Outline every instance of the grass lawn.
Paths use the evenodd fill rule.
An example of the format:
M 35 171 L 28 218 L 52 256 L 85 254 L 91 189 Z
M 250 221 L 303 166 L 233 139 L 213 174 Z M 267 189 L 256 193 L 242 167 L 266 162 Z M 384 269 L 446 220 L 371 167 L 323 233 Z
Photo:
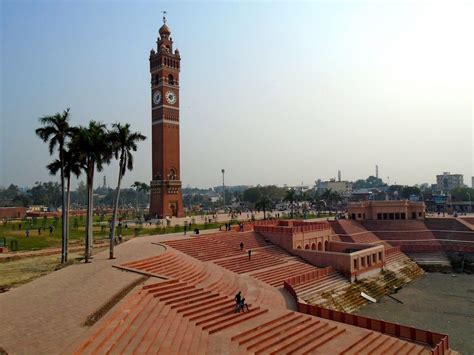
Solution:
M 0 224 L 0 246 L 4 244 L 13 251 L 18 250 L 18 251 L 37 250 L 48 248 L 61 246 L 61 223 L 60 219 L 37 219 L 29 228 L 29 238 L 26 237 L 26 228 L 31 225 L 29 221 L 10 221 L 6 224 Z M 144 223 L 134 226 L 128 228 L 122 227 L 120 232 L 117 227 L 116 235 L 120 234 L 124 237 L 184 232 L 184 226 L 171 226 L 167 227 L 156 225 L 148 225 Z M 82 245 L 84 241 L 85 231 L 85 220 L 72 217 L 70 223 L 70 245 Z M 109 235 L 108 222 L 99 220 L 97 217 L 94 222 L 93 233 L 94 241 L 107 239 Z M 200 230 L 218 228 L 221 223 L 213 223 L 204 225 L 202 224 L 192 226 L 188 231 L 198 227 Z M 50 234 L 49 227 L 54 226 L 52 234 Z M 40 227 L 42 232 L 37 232 Z
M 0 275 L 2 275 L 0 279 L 0 292 L 4 290 L 24 284 L 58 269 L 62 267 L 60 263 L 60 256 L 56 254 L 56 255 L 43 256 L 26 258 L 0 263 Z M 67 265 L 77 262 L 83 259 L 82 253 L 75 252 L 70 254 L 70 261 Z M 104 250 L 104 248 L 94 248 L 93 252 L 94 254 Z

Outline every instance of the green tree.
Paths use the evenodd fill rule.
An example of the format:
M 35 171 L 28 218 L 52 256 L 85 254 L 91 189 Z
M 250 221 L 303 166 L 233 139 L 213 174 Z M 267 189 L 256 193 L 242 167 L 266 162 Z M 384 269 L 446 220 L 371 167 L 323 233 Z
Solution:
M 473 188 L 465 187 L 459 187 L 452 189 L 450 192 L 453 200 L 458 201 L 473 201 L 474 199 L 474 190 Z
M 72 175 L 79 177 L 80 173 L 83 168 L 80 158 L 80 154 L 76 147 L 71 143 L 69 143 L 68 148 L 64 152 L 64 174 L 66 181 L 66 209 L 62 211 L 66 216 L 66 225 L 65 232 L 66 230 L 65 245 L 64 262 L 68 261 L 69 233 L 70 206 L 71 202 L 71 191 L 70 184 Z M 56 175 L 61 168 L 61 163 L 58 159 L 46 166 L 52 175 Z
M 267 196 L 263 195 L 265 196 L 261 196 L 257 202 L 255 204 L 255 208 L 258 210 L 262 210 L 264 214 L 264 219 L 266 219 L 266 212 L 267 210 L 271 210 L 273 208 L 273 204 L 271 200 Z
M 112 222 L 112 228 L 110 238 L 109 258 L 114 259 L 114 245 L 115 231 L 120 192 L 121 181 L 127 170 L 131 171 L 133 168 L 133 154 L 131 153 L 137 151 L 137 143 L 146 139 L 145 136 L 138 132 L 132 132 L 128 123 L 124 125 L 117 123 L 113 125 L 112 130 L 109 135 L 110 141 L 112 145 L 112 149 L 115 159 L 119 159 L 119 168 L 118 181 L 114 201 L 114 206 Z
M 85 246 L 85 263 L 89 262 L 93 238 L 93 187 L 95 170 L 102 171 L 105 164 L 110 163 L 111 153 L 111 147 L 108 141 L 108 136 L 106 126 L 100 122 L 94 121 L 90 121 L 88 127 L 80 127 L 74 135 L 72 141 L 72 145 L 80 152 L 78 157 L 86 175 L 87 193 L 87 210 L 86 223 Z
M 292 188 L 286 191 L 286 194 L 284 198 L 284 201 L 288 202 L 290 205 L 291 214 L 291 218 L 295 217 L 294 216 L 294 204 L 297 198 L 296 190 Z
M 58 113 L 53 116 L 44 116 L 39 119 L 40 122 L 43 127 L 37 128 L 35 132 L 44 142 L 48 142 L 50 155 L 52 155 L 57 148 L 59 154 L 61 187 L 62 201 L 62 245 L 61 262 L 64 263 L 66 244 L 65 246 L 66 238 L 66 215 L 64 214 L 66 203 L 64 167 L 64 150 L 67 140 L 71 134 L 71 129 L 69 123 L 69 108 L 62 113 Z

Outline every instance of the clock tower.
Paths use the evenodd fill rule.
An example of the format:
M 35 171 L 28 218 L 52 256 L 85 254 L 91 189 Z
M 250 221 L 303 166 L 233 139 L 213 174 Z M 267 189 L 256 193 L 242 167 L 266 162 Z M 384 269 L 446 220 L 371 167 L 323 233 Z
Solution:
M 152 49 L 149 56 L 151 79 L 152 157 L 152 171 L 150 213 L 151 218 L 162 218 L 174 216 L 180 217 L 184 216 L 181 189 L 180 159 L 179 124 L 179 88 L 180 54 L 177 48 L 173 53 L 173 43 L 170 30 L 166 23 L 167 18 L 163 17 L 163 24 L 159 31 L 159 37 L 157 41 L 157 50 Z

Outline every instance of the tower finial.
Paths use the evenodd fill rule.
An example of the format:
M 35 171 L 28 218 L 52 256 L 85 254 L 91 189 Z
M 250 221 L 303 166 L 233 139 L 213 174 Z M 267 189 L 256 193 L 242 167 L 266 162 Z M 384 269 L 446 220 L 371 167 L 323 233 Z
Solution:
M 166 24 L 166 16 L 167 12 L 165 11 L 161 11 L 163 14 L 163 24 Z

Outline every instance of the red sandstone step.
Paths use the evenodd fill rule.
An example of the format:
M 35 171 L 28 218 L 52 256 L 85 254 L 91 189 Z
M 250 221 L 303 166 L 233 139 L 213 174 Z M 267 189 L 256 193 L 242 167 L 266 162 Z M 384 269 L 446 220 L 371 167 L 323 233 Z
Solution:
M 270 341 L 276 337 L 280 337 L 283 336 L 292 329 L 299 327 L 306 324 L 311 320 L 307 317 L 302 318 L 298 317 L 299 318 L 292 319 L 291 322 L 286 322 L 283 324 L 277 326 L 272 329 L 272 332 L 265 332 L 260 335 L 267 335 L 264 337 L 259 339 L 255 336 L 255 340 L 258 340 L 247 346 L 247 350 L 252 351 L 256 348 L 260 347 L 263 344 Z
M 173 308 L 176 308 L 177 313 L 181 313 L 197 308 L 200 304 L 196 304 L 196 303 L 204 300 L 194 300 L 189 302 L 178 305 L 174 305 Z M 228 297 L 227 296 L 223 296 L 219 294 L 212 294 L 210 298 L 210 295 L 209 298 L 205 298 L 203 303 L 208 304 L 214 301 L 220 301 L 218 300 L 228 299 Z
M 254 277 L 264 281 L 270 280 L 275 278 L 284 277 L 288 275 L 292 275 L 294 273 L 301 273 L 316 270 L 316 268 L 312 266 L 304 264 L 301 265 L 297 264 L 291 264 L 280 267 L 275 268 L 262 272 L 257 272 L 250 275 Z
M 172 317 L 174 317 L 175 313 L 171 311 L 170 307 L 164 306 L 162 310 L 157 316 L 154 321 L 145 333 L 140 342 L 133 351 L 133 354 L 142 354 L 147 352 L 147 351 L 152 345 L 156 340 L 155 340 L 159 332 L 163 326 L 167 324 Z
M 156 310 L 160 310 L 162 308 L 160 304 L 152 301 L 147 307 L 143 309 L 131 323 L 128 328 L 122 328 L 119 330 L 121 334 L 110 348 L 108 351 L 110 352 L 117 353 L 125 351 L 130 348 L 133 341 L 137 336 L 138 338 L 141 331 L 143 334 L 143 329 L 146 329 L 151 320 L 155 315 Z
M 360 349 L 364 349 L 366 345 L 371 343 L 372 341 L 377 339 L 382 336 L 382 334 L 373 332 L 374 331 L 370 331 L 359 339 L 354 343 L 348 346 L 347 348 L 340 352 L 341 355 L 348 354 L 357 354 L 359 350 Z
M 243 314 L 250 313 L 253 311 L 259 310 L 261 308 L 259 307 L 255 307 L 257 308 L 250 309 L 250 311 L 242 313 L 236 313 L 232 312 L 225 315 L 221 315 L 218 319 L 213 319 L 208 322 L 207 320 L 204 322 L 199 323 L 201 324 L 206 324 L 201 326 L 203 330 L 206 330 L 215 326 L 223 323 L 227 321 L 238 317 L 242 317 Z
M 215 310 L 217 306 L 218 307 L 219 307 L 223 305 L 233 305 L 234 301 L 224 296 L 221 296 L 221 298 L 216 299 L 212 302 L 209 302 L 201 306 L 192 307 L 189 311 L 183 313 L 183 316 L 187 317 L 193 315 L 190 320 L 193 320 L 200 316 L 201 313 L 210 310 Z
M 182 342 L 180 346 L 177 350 L 177 354 L 187 354 L 192 348 L 191 349 L 192 342 L 197 333 L 198 333 L 202 332 L 200 328 L 195 326 L 192 322 L 188 322 L 189 325 L 186 331 L 186 333 Z
M 120 341 L 121 335 L 125 332 L 127 332 L 130 327 L 141 314 L 143 311 L 154 298 L 146 294 L 143 301 L 139 306 L 132 309 L 129 317 L 127 317 L 121 322 L 116 325 L 97 346 L 94 351 L 97 352 L 107 351 L 112 348 L 117 341 Z
M 291 354 L 296 353 L 303 353 L 305 354 L 313 352 L 316 349 L 324 345 L 335 338 L 344 333 L 347 330 L 343 328 L 332 327 L 326 334 L 322 334 L 317 338 L 313 338 L 311 342 L 307 345 L 299 347 L 295 349 L 292 349 Z
M 175 282 L 158 287 L 151 287 L 147 289 L 146 290 L 150 293 L 155 294 L 153 293 L 158 293 L 164 291 L 171 290 L 186 286 L 189 286 L 189 284 L 176 279 L 176 282 Z
M 209 335 L 214 333 L 230 327 L 245 321 L 251 318 L 254 318 L 258 316 L 268 312 L 268 309 L 258 309 L 261 307 L 257 307 L 251 309 L 240 316 L 229 319 L 227 322 L 218 324 L 212 328 L 208 328 Z
M 172 309 L 177 308 L 181 309 L 182 306 L 194 305 L 195 303 L 204 302 L 215 298 L 221 296 L 218 294 L 208 294 L 210 295 L 205 295 L 198 297 L 196 297 L 192 299 L 188 299 L 172 305 L 171 306 Z
M 182 319 L 182 316 L 171 310 L 163 321 L 163 323 L 159 330 L 155 334 L 146 351 L 146 353 L 157 353 L 161 345 L 164 340 L 166 335 L 171 328 L 178 326 Z
M 192 338 L 193 333 L 196 328 L 191 322 L 187 321 L 184 328 L 178 329 L 178 330 L 175 337 L 172 342 L 170 347 L 170 354 L 181 354 L 184 352 L 180 352 L 181 348 L 187 344 L 189 344 Z
M 151 289 L 154 289 L 159 288 L 180 282 L 179 280 L 175 279 L 171 279 L 169 280 L 161 281 L 157 283 L 146 285 L 141 288 L 145 290 Z
M 195 286 L 187 284 L 180 287 L 175 288 L 163 291 L 156 291 L 158 292 L 153 291 L 149 292 L 156 298 L 159 298 L 166 295 L 181 293 L 181 292 L 191 290 L 195 288 Z
M 197 352 L 194 354 L 206 354 L 207 352 L 208 343 L 209 333 L 207 332 L 201 332 L 201 334 L 198 347 L 197 348 Z
M 198 294 L 204 291 L 202 288 L 195 288 L 182 292 L 180 292 L 176 294 L 167 295 L 159 297 L 156 297 L 161 301 L 166 301 L 170 300 L 175 301 L 179 299 L 178 296 L 182 298 L 184 297 L 185 299 L 189 296 L 190 297 L 195 294 Z M 206 291 L 209 292 L 211 291 Z
M 256 327 L 246 331 L 233 336 L 230 341 L 235 341 L 240 339 L 239 345 L 243 344 L 246 341 L 244 340 L 249 334 L 252 337 L 256 336 L 257 332 L 260 330 L 267 328 L 269 326 L 282 321 L 287 321 L 296 315 L 292 312 L 291 312 L 271 320 Z
M 290 353 L 291 349 L 306 345 L 304 344 L 308 341 L 308 337 L 312 341 L 329 330 L 328 323 L 316 321 L 311 323 L 309 327 L 297 333 L 290 337 L 284 339 L 267 351 L 271 351 L 271 354 L 284 353 Z
M 198 320 L 204 317 L 214 314 L 218 313 L 221 314 L 230 312 L 235 310 L 235 304 L 234 304 L 229 301 L 229 302 L 222 306 L 223 307 L 218 307 L 211 309 L 189 318 L 191 322 L 192 321 Z
M 160 346 L 159 351 L 170 355 L 173 344 L 180 345 L 186 330 L 189 324 L 188 320 L 184 318 L 181 318 L 179 323 L 173 328 L 170 328 L 168 332 L 164 337 L 163 341 Z
M 124 350 L 128 353 L 131 353 L 135 349 L 140 346 L 146 335 L 149 329 L 156 323 L 158 318 L 163 311 L 164 313 L 164 304 L 159 304 L 155 307 L 149 312 L 149 316 L 133 334 L 131 334 L 129 342 Z
M 383 346 L 379 347 L 378 352 L 378 353 L 383 354 L 387 354 L 390 349 L 393 346 L 398 342 L 398 339 L 396 338 L 390 338 Z M 374 351 L 371 352 L 374 353 Z
M 287 341 L 296 335 L 296 336 L 300 333 L 306 330 L 314 327 L 315 323 L 319 322 L 318 320 L 314 320 L 310 318 L 306 318 L 306 322 L 276 337 L 271 338 L 269 341 L 263 343 L 257 347 L 253 350 L 255 354 L 265 353 L 269 351 L 278 344 L 284 341 Z
M 143 300 L 144 294 L 139 292 L 137 292 L 125 303 L 115 312 L 112 315 L 101 327 L 94 332 L 92 336 L 87 339 L 76 351 L 75 354 L 80 354 L 98 339 L 102 336 L 107 328 L 112 328 L 112 322 L 119 322 L 124 317 L 128 317 L 129 312 L 125 310 L 133 308 L 135 305 Z
M 173 305 L 177 303 L 181 303 L 184 301 L 195 298 L 211 294 L 211 291 L 206 291 L 201 289 L 196 291 L 197 292 L 191 293 L 182 297 L 177 297 L 173 299 L 166 301 L 165 304 L 169 305 Z M 181 294 L 179 294 L 175 296 L 181 296 Z

